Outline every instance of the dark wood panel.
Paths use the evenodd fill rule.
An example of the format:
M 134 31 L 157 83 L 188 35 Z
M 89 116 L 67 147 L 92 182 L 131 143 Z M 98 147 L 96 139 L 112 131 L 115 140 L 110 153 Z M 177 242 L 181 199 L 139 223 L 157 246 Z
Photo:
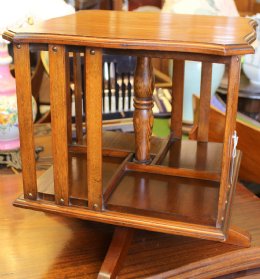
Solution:
M 223 145 L 220 143 L 212 143 L 214 142 L 205 143 L 194 141 L 190 141 L 183 140 L 181 141 L 173 141 L 170 146 L 165 156 L 162 160 L 160 164 L 166 166 L 178 168 L 191 169 L 199 170 L 204 171 L 210 171 L 220 173 L 221 170 L 222 154 Z
M 87 157 L 84 153 L 84 155 L 76 154 L 78 155 L 70 156 L 69 169 L 70 174 L 71 172 L 71 177 L 69 185 L 70 185 L 69 190 L 69 197 L 72 198 L 84 200 L 88 200 L 87 199 L 88 188 L 83 186 L 86 184 L 87 176 L 86 167 L 87 161 Z M 109 181 L 112 177 L 123 160 L 122 158 L 103 157 L 102 169 L 103 191 L 105 191 Z M 53 167 L 50 167 L 44 174 L 39 177 L 38 182 L 38 192 L 42 194 L 41 197 L 43 198 L 47 195 L 46 199 L 50 199 L 49 195 L 54 195 L 53 174 Z
M 154 216 L 169 219 L 210 225 L 214 225 L 216 220 L 219 187 L 219 183 L 211 181 L 206 181 L 184 178 L 172 177 L 160 175 L 134 172 L 126 172 L 124 176 L 117 187 L 111 195 L 106 204 L 106 208 L 113 211 L 133 213 L 148 216 Z

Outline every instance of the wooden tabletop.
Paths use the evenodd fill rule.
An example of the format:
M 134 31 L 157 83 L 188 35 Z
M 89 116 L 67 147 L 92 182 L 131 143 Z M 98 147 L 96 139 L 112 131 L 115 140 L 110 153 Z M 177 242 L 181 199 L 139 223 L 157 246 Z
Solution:
M 0 209 L 1 248 L 0 257 L 0 278 L 11 279 L 24 279 L 89 278 L 96 278 L 107 250 L 113 231 L 113 226 L 74 219 L 13 207 L 12 202 L 22 191 L 20 175 L 2 175 L 0 181 L 0 194 L 1 198 Z M 240 248 L 236 246 L 215 242 L 165 234 L 140 231 L 136 233 L 124 265 L 118 278 L 145 278 L 166 272 L 164 275 L 160 275 L 156 278 L 212 278 L 226 274 L 238 272 L 249 269 L 247 273 L 256 272 L 260 274 L 260 270 L 254 269 L 260 267 L 260 204 L 259 199 L 239 184 L 234 206 L 232 223 L 249 230 L 252 236 L 252 248 Z M 237 275 L 239 277 L 226 277 L 229 278 L 241 278 Z
M 166 13 L 145 13 L 114 11 L 80 11 L 75 14 L 49 20 L 33 26 L 22 29 L 13 29 L 5 32 L 4 37 L 16 43 L 28 42 L 33 43 L 50 43 L 76 45 L 85 45 L 94 47 L 145 50 L 177 51 L 182 52 L 190 52 L 223 55 L 231 55 L 253 53 L 254 49 L 250 45 L 255 39 L 255 33 L 254 29 L 257 23 L 251 19 L 236 17 L 220 17 L 212 16 L 182 15 Z

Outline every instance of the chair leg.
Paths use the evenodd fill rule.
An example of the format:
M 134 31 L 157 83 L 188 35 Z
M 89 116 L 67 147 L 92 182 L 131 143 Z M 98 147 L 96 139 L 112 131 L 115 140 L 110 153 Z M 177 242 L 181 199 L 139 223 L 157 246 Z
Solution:
M 117 274 L 118 274 L 126 256 L 133 237 L 134 231 L 134 229 L 130 228 L 116 227 L 114 232 L 113 237 L 106 255 L 98 275 L 98 279 L 116 278 Z

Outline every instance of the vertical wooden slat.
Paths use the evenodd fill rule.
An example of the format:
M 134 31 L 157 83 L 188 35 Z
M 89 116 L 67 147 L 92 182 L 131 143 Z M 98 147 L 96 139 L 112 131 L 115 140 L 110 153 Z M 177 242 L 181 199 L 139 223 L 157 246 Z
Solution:
M 18 109 L 19 125 L 20 139 L 21 159 L 22 163 L 23 183 L 24 197 L 28 199 L 37 199 L 37 182 L 36 175 L 35 152 L 34 137 L 32 113 L 32 103 L 31 80 L 30 64 L 29 45 L 27 44 L 19 44 L 14 46 L 14 60 L 15 64 L 16 86 L 17 99 Z
M 68 158 L 68 132 L 67 127 L 68 119 L 67 115 L 68 87 L 67 75 L 68 67 L 68 58 L 65 47 L 61 45 L 49 45 L 50 80 L 50 90 L 51 110 L 52 122 L 51 120 L 52 132 L 52 144 L 54 177 L 55 199 L 56 203 L 62 205 L 69 205 L 69 181 Z
M 174 67 L 172 81 L 172 103 L 171 124 L 171 137 L 181 139 L 182 135 L 182 125 L 183 103 L 184 83 L 184 79 L 185 61 L 183 60 L 174 60 Z
M 87 171 L 88 201 L 89 209 L 102 210 L 102 140 L 102 51 L 99 49 L 91 49 L 93 50 L 86 49 L 85 56 L 86 75 L 85 79 L 86 83 L 86 122 L 87 132 L 86 130 L 87 138 Z
M 75 101 L 75 111 L 76 133 L 76 137 L 77 143 L 78 143 L 82 142 L 83 136 L 83 132 L 82 115 L 83 117 L 82 110 L 82 79 L 81 66 L 80 53 L 74 53 L 73 56 L 74 56 L 73 63 L 74 83 L 75 89 L 74 87 Z
M 172 145 L 169 150 L 169 167 L 180 168 L 181 150 L 182 142 L 181 140 L 177 140 L 173 142 Z
M 113 0 L 113 10 L 121 11 L 123 6 L 122 1 L 123 0 Z
M 207 161 L 208 147 L 208 143 L 206 142 L 197 142 L 196 155 L 195 168 L 196 170 L 200 170 L 202 171 L 206 170 Z
M 226 116 L 225 127 L 223 149 L 221 174 L 220 185 L 219 198 L 218 205 L 218 209 L 217 226 L 222 228 L 224 219 L 224 212 L 226 204 L 225 202 L 227 198 L 227 193 L 230 186 L 229 176 L 230 168 L 231 156 L 233 144 L 232 143 L 232 136 L 235 129 L 236 117 L 238 99 L 238 95 L 240 78 L 240 57 L 234 56 L 230 58 L 229 70 L 227 99 Z
M 197 139 L 198 141 L 207 142 L 208 140 L 209 117 L 210 107 L 211 90 L 212 70 L 212 64 L 207 62 L 203 62 L 202 65 L 201 78 L 200 99 L 199 119 L 198 130 L 198 134 Z

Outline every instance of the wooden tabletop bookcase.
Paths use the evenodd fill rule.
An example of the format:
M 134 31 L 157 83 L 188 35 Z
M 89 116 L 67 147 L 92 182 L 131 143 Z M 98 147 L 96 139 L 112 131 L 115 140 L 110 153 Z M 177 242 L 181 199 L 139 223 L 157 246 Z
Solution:
M 21 150 L 23 169 L 23 195 L 14 202 L 16 206 L 49 212 L 64 214 L 71 217 L 113 224 L 120 227 L 142 229 L 219 241 L 245 246 L 251 245 L 249 235 L 229 226 L 231 205 L 240 163 L 240 152 L 236 150 L 235 123 L 240 73 L 241 55 L 255 52 L 251 44 L 255 38 L 255 22 L 249 19 L 152 13 L 143 13 L 108 11 L 81 11 L 75 14 L 50 20 L 25 29 L 6 31 L 3 37 L 13 42 L 18 103 Z M 138 57 L 134 80 L 134 134 L 125 134 L 117 132 L 102 132 L 102 57 L 104 53 L 125 54 Z M 31 109 L 31 79 L 30 50 L 47 50 L 49 54 L 52 130 L 52 146 L 53 166 L 37 179 L 34 150 L 33 125 Z M 153 102 L 152 96 L 154 85 L 151 57 L 174 59 L 171 124 L 171 136 L 167 139 L 152 138 L 153 116 L 152 112 Z M 202 61 L 199 124 L 197 128 L 197 141 L 182 140 L 182 118 L 185 60 Z M 208 141 L 208 126 L 212 71 L 212 63 L 224 63 L 229 73 L 225 132 L 222 144 Z M 75 87 L 76 113 L 76 140 L 73 136 L 71 110 L 70 78 L 69 53 L 73 58 L 73 75 Z M 122 229 L 115 233 L 116 242 L 126 246 L 129 235 Z M 85 100 L 85 121 L 82 121 L 82 93 Z M 80 70 L 80 61 L 83 56 L 84 62 L 84 75 Z M 123 248 L 117 255 L 118 259 L 123 255 Z M 100 272 L 100 277 L 109 272 Z M 82 79 L 86 85 L 82 90 Z

